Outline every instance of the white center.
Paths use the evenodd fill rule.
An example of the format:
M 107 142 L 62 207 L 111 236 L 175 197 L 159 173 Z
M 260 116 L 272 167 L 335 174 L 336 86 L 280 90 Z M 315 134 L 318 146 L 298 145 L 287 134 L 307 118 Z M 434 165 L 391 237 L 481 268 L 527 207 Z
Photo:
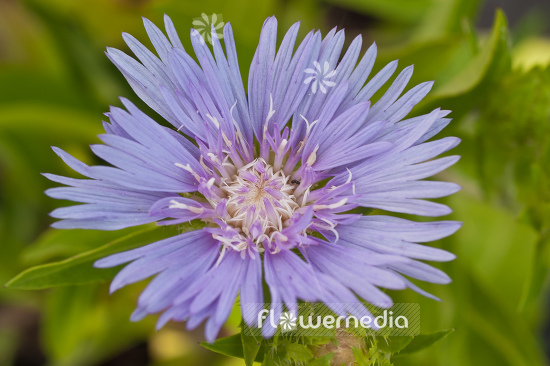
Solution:
M 274 231 L 280 231 L 285 227 L 285 223 L 299 206 L 295 201 L 292 194 L 296 186 L 288 182 L 289 178 L 281 171 L 273 172 L 273 167 L 265 163 L 263 159 L 259 158 L 238 170 L 234 177 L 225 181 L 221 189 L 227 194 L 227 210 L 231 218 L 227 220 L 228 224 L 242 229 L 243 233 L 247 235 L 252 234 L 255 238 L 263 234 L 268 235 Z M 251 227 L 256 221 L 261 223 L 261 233 L 250 233 Z

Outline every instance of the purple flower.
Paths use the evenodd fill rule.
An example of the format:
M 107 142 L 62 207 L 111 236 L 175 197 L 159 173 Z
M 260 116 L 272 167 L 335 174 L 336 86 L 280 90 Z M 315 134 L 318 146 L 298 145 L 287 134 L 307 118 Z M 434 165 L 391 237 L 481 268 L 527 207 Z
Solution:
M 192 33 L 191 39 L 198 64 L 184 49 L 169 17 L 165 17 L 167 36 L 147 19 L 144 24 L 158 57 L 127 33 L 122 36 L 139 61 L 113 48 L 106 54 L 121 71 L 140 98 L 174 126 L 164 128 L 123 98 L 126 111 L 113 106 L 104 125 L 103 145 L 92 145 L 93 153 L 113 166 L 88 166 L 56 147 L 55 152 L 73 169 L 89 179 L 75 179 L 48 174 L 49 179 L 69 186 L 47 190 L 48 196 L 84 203 L 55 210 L 51 216 L 61 219 L 53 227 L 113 230 L 154 222 L 169 226 L 200 219 L 205 227 L 99 260 L 95 265 L 101 268 L 130 263 L 112 280 L 111 291 L 155 275 L 140 297 L 132 321 L 160 311 L 159 327 L 170 320 L 185 321 L 190 329 L 206 320 L 206 338 L 212 342 L 229 315 L 239 293 L 241 304 L 264 303 L 263 280 L 267 283 L 273 308 L 280 313 L 284 304 L 295 314 L 298 300 L 358 304 L 363 300 L 382 306 L 391 306 L 393 300 L 380 289 L 412 289 L 432 298 L 406 277 L 442 284 L 450 282 L 448 275 L 420 261 L 451 261 L 455 256 L 445 251 L 417 244 L 440 239 L 454 233 L 461 225 L 454 221 L 416 222 L 384 215 L 361 215 L 362 207 L 415 215 L 440 216 L 452 212 L 447 206 L 422 199 L 443 197 L 460 190 L 457 184 L 424 180 L 457 162 L 457 156 L 432 159 L 456 146 L 460 139 L 452 137 L 426 142 L 448 124 L 447 111 L 437 109 L 426 115 L 404 119 L 412 109 L 429 91 L 433 82 L 422 83 L 402 94 L 412 74 L 413 66 L 403 69 L 382 97 L 372 104 L 370 99 L 390 78 L 398 66 L 394 60 L 367 81 L 378 52 L 374 43 L 359 60 L 362 38 L 357 36 L 341 58 L 345 32 L 333 29 L 324 37 L 312 30 L 294 51 L 299 24 L 292 25 L 276 50 L 277 22 L 273 16 L 265 21 L 249 72 L 247 94 L 242 82 L 231 25 L 227 24 L 223 31 L 225 51 L 213 30 L 213 52 Z M 336 65 L 330 76 L 331 85 L 321 93 L 311 92 L 311 65 Z M 244 322 L 254 327 L 258 318 L 244 313 Z M 264 336 L 271 336 L 275 330 L 266 326 Z

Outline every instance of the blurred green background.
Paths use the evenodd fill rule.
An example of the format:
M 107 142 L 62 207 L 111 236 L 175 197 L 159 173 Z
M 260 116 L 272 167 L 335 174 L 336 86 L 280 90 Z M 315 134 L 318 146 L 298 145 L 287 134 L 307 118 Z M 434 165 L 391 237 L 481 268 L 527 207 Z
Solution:
M 150 242 L 149 234 L 131 228 L 122 232 L 60 231 L 49 229 L 49 212 L 62 203 L 46 197 L 42 191 L 54 185 L 39 174 L 43 172 L 74 175 L 50 150 L 50 146 L 59 146 L 86 162 L 95 161 L 87 145 L 100 141 L 102 113 L 111 105 L 119 105 L 118 95 L 140 102 L 104 54 L 106 45 L 127 51 L 120 34 L 127 31 L 149 46 L 141 20 L 143 15 L 162 27 L 163 13 L 172 16 L 185 46 L 190 49 L 188 37 L 193 18 L 205 14 L 220 14 L 233 25 L 242 73 L 246 77 L 264 19 L 274 14 L 279 18 L 280 36 L 293 22 L 302 21 L 301 34 L 318 27 L 324 34 L 334 26 L 346 28 L 346 44 L 362 33 L 364 50 L 375 40 L 379 49 L 377 70 L 393 59 L 400 59 L 399 70 L 413 63 L 416 69 L 409 88 L 422 81 L 436 80 L 432 93 L 412 113 L 420 114 L 436 107 L 453 110 L 453 122 L 441 135 L 459 136 L 464 142 L 452 152 L 463 156 L 459 163 L 438 177 L 461 184 L 464 190 L 445 201 L 455 210 L 450 219 L 464 221 L 464 227 L 452 237 L 434 244 L 456 253 L 459 259 L 440 266 L 455 280 L 450 286 L 423 286 L 444 300 L 441 304 L 409 291 L 392 293 L 396 301 L 421 303 L 422 333 L 455 328 L 453 333 L 425 350 L 392 360 L 395 365 L 547 365 L 550 352 L 549 288 L 550 246 L 550 42 L 548 35 L 550 8 L 547 1 L 415 0 L 150 0 L 0 0 L 0 283 L 5 283 L 26 268 L 60 261 L 54 266 L 39 267 L 42 278 L 33 278 L 34 271 L 16 286 L 0 289 L 0 365 L 85 365 L 241 365 L 242 360 L 220 356 L 200 347 L 203 331 L 186 332 L 183 324 L 170 324 L 159 332 L 154 332 L 154 316 L 135 324 L 128 320 L 143 284 L 134 285 L 108 296 L 108 280 L 114 273 L 91 269 L 90 254 L 80 261 L 71 258 L 127 235 L 132 244 Z M 239 316 L 232 316 L 222 335 L 238 333 Z M 159 121 L 158 115 L 139 104 Z

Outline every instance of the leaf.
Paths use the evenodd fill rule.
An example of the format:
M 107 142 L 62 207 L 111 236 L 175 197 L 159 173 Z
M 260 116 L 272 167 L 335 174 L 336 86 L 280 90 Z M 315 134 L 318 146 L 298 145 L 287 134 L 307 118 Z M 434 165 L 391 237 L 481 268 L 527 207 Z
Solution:
M 241 333 L 241 338 L 243 350 L 243 356 L 246 366 L 252 366 L 253 363 L 257 356 L 263 341 L 263 337 L 245 336 L 243 331 Z
M 494 73 L 500 64 L 509 66 L 510 62 L 510 56 L 508 43 L 509 37 L 506 18 L 504 14 L 501 10 L 497 10 L 490 37 L 486 43 L 482 48 L 480 53 L 453 78 L 442 86 L 437 88 L 428 96 L 427 100 L 454 97 L 464 94 L 474 89 L 489 73 Z
M 379 349 L 385 353 L 391 355 L 399 353 L 403 349 L 413 340 L 413 336 L 391 336 L 387 337 L 383 337 L 383 339 L 379 339 L 377 344 Z
M 523 284 L 528 280 L 532 265 L 531 260 L 536 254 L 537 232 L 530 226 L 518 221 L 516 217 L 503 208 L 498 208 L 485 202 L 481 202 L 462 193 L 460 198 L 452 198 L 450 202 L 458 217 L 464 217 L 464 226 L 456 234 L 456 238 L 463 244 L 457 249 L 456 254 L 468 263 L 469 270 L 476 279 L 482 283 L 504 304 L 511 306 L 510 310 L 515 308 L 521 296 Z M 506 287 L 497 286 L 502 283 L 506 283 Z M 519 330 L 514 333 L 519 334 Z
M 280 360 L 275 360 L 270 354 L 266 354 L 264 357 L 264 358 L 261 365 L 264 366 L 279 366 L 280 364 Z
M 53 38 L 64 51 L 61 55 L 66 69 L 70 76 L 81 83 L 80 94 L 87 99 L 89 103 L 97 102 L 98 107 L 104 103 L 108 103 L 120 95 L 122 90 L 114 81 L 113 72 L 108 61 L 95 46 L 94 39 L 89 36 L 74 15 L 70 16 L 54 10 L 51 5 L 35 1 L 31 1 L 29 5 L 32 9 L 35 16 L 39 17 L 44 24 L 51 33 Z M 107 12 L 112 13 L 113 9 Z
M 414 23 L 418 21 L 430 6 L 430 1 L 422 0 L 417 1 L 399 0 L 394 0 L 390 1 L 384 0 L 371 0 L 367 1 L 361 0 L 330 0 L 330 2 L 335 4 L 340 7 L 349 8 L 361 13 L 386 19 L 391 21 L 405 23 Z
M 550 69 L 537 69 L 526 72 L 515 70 L 494 83 L 493 91 L 482 105 L 477 122 L 477 134 L 473 151 L 480 151 L 475 160 L 477 176 L 488 199 L 506 207 L 514 216 L 514 221 L 519 213 L 520 221 L 529 223 L 539 234 L 534 253 L 530 251 L 531 247 L 517 244 L 518 255 L 531 253 L 531 266 L 517 267 L 519 273 L 504 272 L 513 280 L 526 278 L 523 284 L 523 293 L 519 298 L 515 292 L 504 289 L 514 302 L 519 299 L 518 310 L 523 311 L 534 306 L 544 285 L 544 280 L 548 267 L 545 254 L 550 248 L 550 192 L 547 188 L 550 184 L 550 99 Z M 501 267 L 510 268 L 504 263 L 500 263 Z
M 218 339 L 214 343 L 202 342 L 200 343 L 204 348 L 223 355 L 228 356 L 245 359 L 245 362 L 251 362 L 246 365 L 252 365 L 253 362 L 262 362 L 264 357 L 264 347 L 265 343 L 261 338 L 259 343 L 254 337 L 252 337 L 241 335 L 241 333 Z M 253 361 L 249 361 L 251 356 L 255 351 L 255 355 Z M 245 354 L 248 359 L 247 361 L 245 358 Z
M 235 357 L 240 358 L 244 358 L 243 347 L 243 342 L 241 334 L 236 334 L 231 336 L 217 339 L 215 342 L 211 343 L 205 342 L 201 342 L 201 346 L 207 349 L 220 354 L 227 356 Z
M 370 366 L 371 364 L 366 356 L 361 349 L 362 348 L 354 347 L 352 349 L 354 357 L 357 362 L 358 366 Z
M 443 330 L 428 334 L 422 334 L 412 337 L 412 339 L 403 349 L 399 351 L 399 356 L 416 352 L 426 348 L 430 346 L 436 342 L 442 339 L 451 333 L 455 331 L 455 329 L 450 329 L 448 330 Z
M 49 363 L 53 365 L 97 365 L 126 349 L 145 340 L 154 329 L 154 320 L 151 316 L 139 322 L 132 322 L 128 320 L 135 305 L 135 301 L 141 286 L 124 288 L 117 296 L 106 296 L 108 291 L 107 286 L 94 284 L 90 285 L 60 287 L 48 291 L 42 315 L 43 319 L 41 330 L 41 337 L 43 348 L 48 357 Z
M 49 288 L 59 286 L 66 286 L 111 280 L 118 271 L 118 268 L 100 269 L 92 267 L 95 261 L 108 255 L 124 251 L 152 243 L 177 234 L 176 228 L 173 227 L 169 228 L 159 227 L 155 225 L 147 225 L 147 226 L 94 250 L 88 251 L 62 261 L 41 265 L 25 270 L 7 283 L 6 287 L 17 289 L 35 290 Z M 192 225 L 184 227 L 191 231 Z
M 311 360 L 313 358 L 313 354 L 307 346 L 294 342 L 285 341 L 286 355 L 289 358 L 294 361 L 298 361 L 302 362 Z
M 91 141 L 97 134 L 101 132 L 101 124 L 97 123 L 93 114 L 78 109 L 65 107 L 59 107 L 51 104 L 41 103 L 24 103 L 20 102 L 0 106 L 0 128 L 2 132 L 11 131 L 27 134 L 35 134 L 43 139 L 47 136 L 50 140 L 63 138 L 66 141 L 76 140 L 85 141 Z M 74 122 L 79 120 L 79 124 Z
M 334 353 L 329 353 L 325 355 L 324 355 L 321 357 L 315 359 L 307 363 L 305 366 L 330 366 L 330 362 L 334 356 Z
M 136 227 L 114 231 L 86 230 L 75 229 L 71 230 L 48 229 L 33 243 L 24 250 L 21 256 L 21 260 L 28 265 L 35 265 L 64 257 L 72 256 L 85 251 L 91 250 L 100 246 L 118 239 L 122 237 L 136 232 Z
M 58 360 L 73 358 L 79 358 L 76 354 L 82 340 L 89 336 L 91 329 L 84 325 L 88 323 L 91 316 L 97 290 L 96 286 L 78 286 L 74 287 L 65 287 L 49 294 L 44 311 L 45 318 L 42 329 L 45 348 L 51 358 Z
M 521 296 L 522 284 L 528 275 L 530 265 L 529 258 L 535 254 L 536 234 L 533 229 L 524 223 L 518 222 L 517 218 L 502 207 L 495 206 L 467 194 L 469 192 L 462 192 L 450 199 L 450 204 L 455 210 L 455 218 L 463 218 L 464 224 L 452 239 L 456 242 L 450 250 L 463 260 L 453 262 L 454 271 L 461 276 L 455 276 L 447 294 L 454 297 L 453 301 L 460 310 L 452 324 L 461 328 L 461 337 L 455 337 L 448 345 L 455 352 L 466 350 L 462 360 L 464 364 L 486 349 L 487 364 L 503 364 L 506 359 L 511 364 L 542 365 L 545 357 L 536 336 L 536 325 L 529 323 L 528 319 L 536 319 L 538 312 L 517 312 L 517 303 Z
M 437 1 L 433 2 L 432 6 L 427 10 L 423 20 L 417 28 L 413 36 L 416 39 L 440 37 L 442 33 L 455 33 L 461 31 L 461 26 L 466 19 L 473 19 L 479 4 L 479 0 L 448 0 L 444 1 Z

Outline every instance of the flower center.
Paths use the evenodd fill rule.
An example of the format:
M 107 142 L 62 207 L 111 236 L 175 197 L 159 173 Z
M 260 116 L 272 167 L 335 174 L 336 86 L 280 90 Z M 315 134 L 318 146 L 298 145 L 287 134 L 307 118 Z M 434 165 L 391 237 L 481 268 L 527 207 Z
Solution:
M 281 171 L 274 172 L 273 167 L 266 163 L 263 159 L 259 158 L 238 170 L 235 176 L 225 181 L 221 188 L 227 196 L 226 208 L 230 218 L 225 221 L 234 227 L 241 228 L 244 234 L 256 237 L 264 235 L 268 236 L 275 231 L 281 231 L 294 212 L 299 207 L 292 194 L 296 186 L 289 181 L 289 177 Z

